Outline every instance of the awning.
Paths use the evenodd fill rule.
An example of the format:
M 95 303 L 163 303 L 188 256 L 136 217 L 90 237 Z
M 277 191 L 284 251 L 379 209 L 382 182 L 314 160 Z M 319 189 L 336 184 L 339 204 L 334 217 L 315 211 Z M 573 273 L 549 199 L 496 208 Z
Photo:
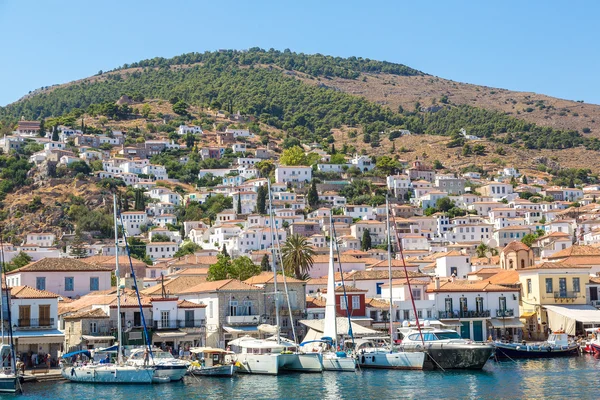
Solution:
M 537 314 L 535 313 L 537 312 L 533 311 L 531 312 L 524 312 L 520 314 L 520 318 L 529 318 Z
M 458 319 L 444 319 L 443 321 L 439 321 L 441 322 L 443 326 L 458 327 L 462 326 L 462 322 Z
M 171 331 L 167 332 L 155 332 L 154 334 L 161 338 L 166 338 L 164 339 L 171 338 L 179 338 L 184 337 L 188 334 L 187 333 L 182 331 Z
M 86 335 L 82 335 L 83 340 L 92 341 L 108 341 L 115 340 L 117 339 L 113 336 L 98 336 Z
M 13 333 L 13 337 L 17 340 L 17 345 L 44 344 L 60 344 L 64 343 L 65 337 L 61 331 L 57 330 L 39 330 L 35 331 L 17 331 Z
M 309 320 L 300 320 L 299 322 L 308 327 L 320 333 L 319 338 L 323 336 L 324 328 L 324 319 L 311 319 Z M 377 333 L 377 331 L 371 329 L 360 325 L 356 323 L 352 322 L 351 325 L 352 331 L 354 336 L 361 336 L 372 335 Z M 347 335 L 349 331 L 348 319 L 345 317 L 336 317 L 337 331 L 339 335 Z
M 236 326 L 238 327 L 223 326 L 223 329 L 228 333 L 238 333 L 247 332 L 258 331 L 258 326 Z
M 89 358 L 91 358 L 91 352 L 90 354 L 89 350 L 77 350 L 79 351 L 75 351 L 64 354 L 60 357 L 67 359 L 65 358 L 69 358 L 79 354 L 82 354 L 88 357 Z
M 494 328 L 498 329 L 507 328 L 523 328 L 524 324 L 517 318 L 513 318 L 501 319 L 493 318 L 489 320 L 489 321 L 493 327 Z
M 568 335 L 575 336 L 576 322 L 580 322 L 586 324 L 600 324 L 600 311 L 593 306 L 589 305 L 566 305 L 562 306 L 549 305 L 543 306 L 548 312 L 549 328 L 553 331 L 564 330 Z

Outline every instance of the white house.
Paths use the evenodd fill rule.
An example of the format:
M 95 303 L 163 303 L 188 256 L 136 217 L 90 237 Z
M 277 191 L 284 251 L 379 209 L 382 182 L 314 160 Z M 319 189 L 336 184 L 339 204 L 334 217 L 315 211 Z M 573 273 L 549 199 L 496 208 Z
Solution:
M 276 183 L 309 183 L 312 179 L 312 168 L 309 166 L 278 166 L 275 170 Z
M 170 242 L 152 242 L 146 244 L 146 253 L 149 258 L 154 261 L 158 259 L 167 258 L 172 258 L 174 254 L 178 251 L 179 247 L 178 243 Z
M 145 211 L 129 211 L 127 212 L 121 212 L 121 218 L 123 223 L 128 237 L 138 235 L 142 232 L 142 227 L 148 224 L 147 216 Z
M 41 247 L 52 247 L 56 240 L 56 235 L 52 233 L 46 233 L 43 232 L 39 233 L 28 233 L 26 237 L 26 245 L 35 245 Z
M 197 133 L 202 134 L 203 132 L 202 128 L 198 126 L 190 125 L 192 126 L 184 125 L 180 125 L 178 128 L 178 134 L 180 135 L 184 135 L 188 133 L 197 134 Z
M 6 273 L 8 286 L 29 286 L 38 290 L 47 290 L 65 297 L 75 297 L 84 295 L 93 291 L 110 289 L 111 285 L 111 274 L 114 270 L 114 266 L 90 264 L 75 259 L 65 258 L 56 259 L 52 258 L 45 258 L 40 260 Z
M 457 251 L 452 251 L 447 253 L 443 256 L 436 259 L 435 275 L 438 277 L 448 277 L 467 278 L 468 273 L 472 272 L 471 269 L 470 256 L 466 254 L 463 254 Z

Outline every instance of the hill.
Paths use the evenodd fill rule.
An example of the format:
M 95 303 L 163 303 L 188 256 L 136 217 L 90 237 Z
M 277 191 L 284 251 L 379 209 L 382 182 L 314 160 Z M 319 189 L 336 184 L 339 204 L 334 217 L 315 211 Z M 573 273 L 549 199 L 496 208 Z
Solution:
M 583 124 L 570 124 L 574 112 L 568 113 L 550 104 L 533 102 L 522 114 L 518 108 L 525 99 L 506 91 L 504 97 L 492 98 L 499 90 L 489 90 L 489 96 L 473 95 L 481 88 L 449 83 L 403 65 L 357 58 L 341 58 L 254 49 L 246 51 L 227 51 L 187 54 L 170 59 L 157 58 L 123 66 L 108 73 L 40 91 L 0 110 L 0 118 L 11 122 L 22 116 L 35 119 L 63 115 L 79 108 L 94 115 L 102 112 L 101 104 L 114 103 L 122 94 L 153 99 L 177 99 L 202 108 L 223 109 L 229 112 L 240 111 L 303 141 L 333 141 L 332 129 L 344 127 L 356 128 L 361 132 L 375 135 L 375 145 L 379 133 L 405 128 L 416 134 L 456 135 L 462 127 L 470 134 L 509 144 L 515 142 L 529 149 L 561 149 L 582 146 L 594 150 L 600 148 L 598 139 L 586 134 L 593 125 L 595 110 L 582 111 Z M 551 123 L 535 113 L 536 107 L 561 123 Z M 451 91 L 447 85 L 454 85 L 462 90 Z M 509 106 L 508 97 L 516 101 Z M 505 140 L 505 133 L 511 133 L 509 139 Z M 434 100 L 435 108 L 428 107 Z

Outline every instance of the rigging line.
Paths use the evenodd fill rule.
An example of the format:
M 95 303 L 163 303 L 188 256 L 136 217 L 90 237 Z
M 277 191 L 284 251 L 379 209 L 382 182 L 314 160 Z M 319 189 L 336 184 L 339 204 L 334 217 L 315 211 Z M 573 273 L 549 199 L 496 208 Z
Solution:
M 284 285 L 287 302 L 290 322 L 292 328 L 292 332 L 295 343 L 298 343 L 292 311 L 287 282 L 285 271 L 283 269 L 283 262 L 281 250 L 280 245 L 279 236 L 277 235 L 277 231 L 275 231 L 274 237 L 276 241 L 276 246 L 278 254 L 278 257 L 280 261 L 282 270 L 282 274 Z M 270 184 L 269 185 L 269 202 L 272 221 L 274 222 L 274 211 L 272 207 Z M 275 228 L 274 224 L 272 222 L 271 231 L 272 233 Z
M 19 381 L 16 366 L 16 357 L 14 346 L 14 341 L 12 325 L 11 308 L 10 299 L 12 295 L 7 284 L 6 272 L 6 265 L 4 257 L 4 249 L 3 236 L 1 231 L 0 234 L 0 252 L 2 268 L 3 282 L 6 291 L 7 317 L 9 322 L 8 327 L 8 336 L 10 345 L 11 357 L 11 367 L 19 386 L 22 392 L 22 388 Z M 3 294 L 2 284 L 0 284 L 0 294 Z M 5 321 L 1 321 L 3 325 Z M 3 308 L 4 301 L 2 305 Z
M 123 237 L 125 245 L 127 255 L 134 284 L 134 286 L 140 310 L 140 313 L 143 325 L 145 341 L 147 346 L 148 346 L 149 354 L 154 363 L 154 358 L 151 343 L 148 336 L 147 327 L 140 296 L 136 277 L 131 258 L 130 250 L 128 245 L 126 231 L 122 218 L 122 215 L 119 211 L 119 217 L 123 231 Z M 115 214 L 117 211 L 115 209 Z M 119 290 L 121 288 L 116 288 Z M 118 257 L 118 254 L 115 255 Z
M 424 339 L 422 331 L 420 324 L 415 302 L 414 297 L 412 293 L 412 290 L 404 256 L 403 251 L 396 227 L 396 222 L 394 217 L 393 228 L 397 246 L 400 254 L 403 267 L 405 274 L 406 280 L 408 287 L 412 305 L 413 311 L 415 315 L 416 324 L 418 329 L 421 340 L 424 348 L 425 346 Z M 389 237 L 391 236 L 391 232 L 388 236 Z
M 345 284 L 341 261 L 341 257 L 339 247 L 339 245 L 334 223 L 331 223 L 332 229 L 332 236 L 329 240 L 335 240 L 334 242 L 338 259 L 338 266 L 341 277 L 341 279 L 343 290 L 343 295 L 345 299 L 346 304 L 348 307 L 348 297 Z M 348 331 L 348 335 L 350 335 L 353 346 L 355 348 L 355 343 L 352 328 L 351 319 L 347 312 L 348 324 L 349 326 Z M 330 214 L 330 218 L 332 218 L 332 214 Z M 336 323 L 337 325 L 337 318 Z

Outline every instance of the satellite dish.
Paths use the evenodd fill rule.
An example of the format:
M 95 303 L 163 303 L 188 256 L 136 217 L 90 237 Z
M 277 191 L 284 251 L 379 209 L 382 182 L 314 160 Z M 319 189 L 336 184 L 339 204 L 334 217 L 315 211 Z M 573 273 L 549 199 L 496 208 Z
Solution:
M 496 240 L 492 238 L 488 240 L 487 240 L 485 244 L 489 247 L 492 248 L 496 248 L 498 245 Z

